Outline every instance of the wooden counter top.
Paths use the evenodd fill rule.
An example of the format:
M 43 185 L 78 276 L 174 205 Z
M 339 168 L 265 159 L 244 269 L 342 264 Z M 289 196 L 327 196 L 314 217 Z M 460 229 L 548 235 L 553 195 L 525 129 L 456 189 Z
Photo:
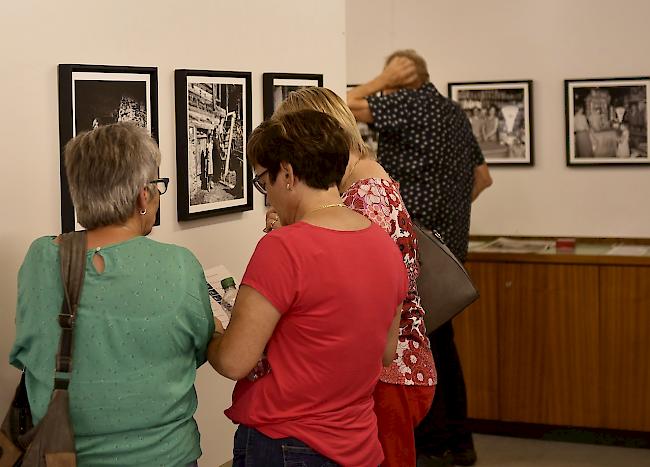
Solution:
M 526 263 L 567 264 L 619 265 L 617 266 L 650 266 L 650 256 L 621 256 L 600 254 L 560 253 L 551 250 L 548 252 L 537 254 L 527 253 L 525 254 L 519 253 L 488 252 L 470 251 L 467 257 L 467 261 L 478 262 L 503 262 Z
M 487 242 L 478 242 L 474 240 L 470 244 L 467 261 L 486 262 L 544 263 L 551 264 L 580 264 L 634 266 L 650 266 L 650 244 L 636 240 L 628 242 L 602 240 L 593 242 L 578 242 L 574 251 L 557 251 L 555 247 L 551 247 L 541 253 L 512 253 L 504 251 L 481 251 Z M 612 255 L 606 253 L 615 245 L 640 246 L 648 247 L 647 253 L 643 255 L 632 256 Z

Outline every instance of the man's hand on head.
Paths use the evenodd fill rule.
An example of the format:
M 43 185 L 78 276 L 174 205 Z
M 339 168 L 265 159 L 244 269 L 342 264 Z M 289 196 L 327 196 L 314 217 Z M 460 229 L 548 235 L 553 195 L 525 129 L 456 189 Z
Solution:
M 391 60 L 380 75 L 385 83 L 385 88 L 389 89 L 412 88 L 416 88 L 419 84 L 419 80 L 415 64 L 411 59 L 404 57 L 397 56 Z
M 386 95 L 403 88 L 408 88 L 413 89 L 418 87 L 423 84 L 419 79 L 415 64 L 411 59 L 398 56 L 393 58 L 379 75 L 372 80 L 364 84 L 351 89 L 347 94 L 347 104 L 358 122 L 373 123 L 374 119 L 366 97 L 373 95 L 378 92 L 382 92 Z

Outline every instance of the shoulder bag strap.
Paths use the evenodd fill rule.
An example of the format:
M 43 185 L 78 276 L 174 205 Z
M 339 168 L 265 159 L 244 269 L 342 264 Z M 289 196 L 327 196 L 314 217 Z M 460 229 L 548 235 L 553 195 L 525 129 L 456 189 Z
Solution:
M 61 235 L 59 249 L 61 268 L 61 274 L 64 296 L 58 320 L 61 330 L 61 334 L 59 342 L 59 348 L 56 358 L 56 366 L 54 382 L 54 389 L 60 389 L 67 390 L 72 370 L 72 361 L 74 329 L 77 309 L 85 274 L 87 244 L 85 231 L 65 233 Z

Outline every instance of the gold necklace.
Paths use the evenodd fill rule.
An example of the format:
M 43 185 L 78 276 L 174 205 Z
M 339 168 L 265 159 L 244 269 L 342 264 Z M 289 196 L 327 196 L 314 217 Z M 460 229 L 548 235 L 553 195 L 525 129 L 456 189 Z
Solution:
M 312 210 L 307 212 L 303 217 L 303 218 L 308 215 L 320 210 L 333 207 L 348 207 L 343 203 L 331 203 L 333 204 L 328 204 L 322 205 Z

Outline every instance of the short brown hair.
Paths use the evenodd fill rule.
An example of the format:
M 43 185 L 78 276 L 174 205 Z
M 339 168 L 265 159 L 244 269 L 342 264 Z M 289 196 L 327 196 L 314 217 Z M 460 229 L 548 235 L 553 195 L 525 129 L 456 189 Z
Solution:
M 340 183 L 348 163 L 349 157 L 350 141 L 348 136 L 334 118 L 324 113 L 313 110 L 302 110 L 277 116 L 263 122 L 252 133 L 247 146 L 247 156 L 251 165 L 257 164 L 268 170 L 271 183 L 275 182 L 283 162 L 290 163 L 297 177 L 309 187 L 317 189 L 327 189 Z
M 67 143 L 64 150 L 64 161 L 69 188 L 79 223 L 89 230 L 103 226 L 125 222 L 134 212 L 138 195 L 141 189 L 148 186 L 148 182 L 156 178 L 160 157 L 160 152 L 156 143 L 149 135 L 146 130 L 132 123 L 123 122 L 100 127 L 88 132 L 82 133 Z
M 409 59 L 415 64 L 416 70 L 417 75 L 421 85 L 430 82 L 430 76 L 428 71 L 426 62 L 423 57 L 416 53 L 415 49 L 401 49 L 403 50 L 398 50 L 389 55 L 385 62 L 386 67 L 394 58 L 399 57 L 404 57 Z

